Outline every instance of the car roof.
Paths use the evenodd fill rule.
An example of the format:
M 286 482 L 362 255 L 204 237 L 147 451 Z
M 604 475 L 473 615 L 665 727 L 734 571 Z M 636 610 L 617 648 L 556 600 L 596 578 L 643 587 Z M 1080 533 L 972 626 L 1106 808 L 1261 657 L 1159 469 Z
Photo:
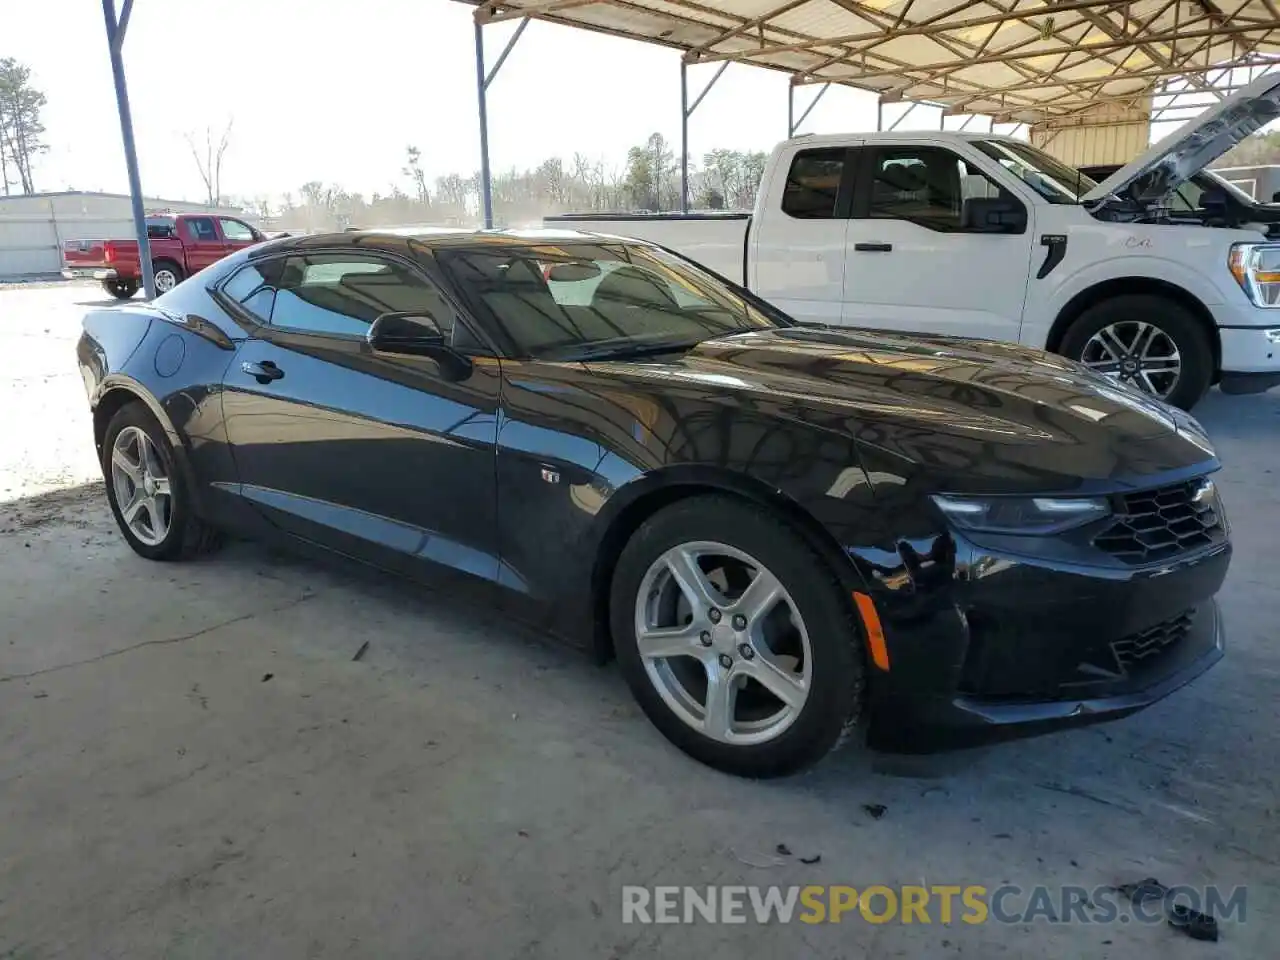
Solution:
M 552 244 L 601 242 L 601 235 L 566 229 L 547 229 L 543 228 L 490 230 L 415 226 L 348 230 L 277 238 L 252 248 L 252 257 L 351 246 L 390 249 L 407 247 L 410 242 L 429 249 L 531 246 Z M 622 242 L 646 245 L 643 241 L 626 240 Z M 617 238 L 609 237 L 609 243 L 620 242 Z

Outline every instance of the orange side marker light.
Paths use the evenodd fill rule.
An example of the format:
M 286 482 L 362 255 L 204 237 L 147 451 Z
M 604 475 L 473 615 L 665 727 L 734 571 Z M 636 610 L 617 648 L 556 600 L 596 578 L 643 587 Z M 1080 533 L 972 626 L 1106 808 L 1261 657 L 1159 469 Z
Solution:
M 867 635 L 867 641 L 873 664 L 882 671 L 889 671 L 890 665 L 883 629 L 872 598 L 866 594 L 856 591 L 852 594 Z

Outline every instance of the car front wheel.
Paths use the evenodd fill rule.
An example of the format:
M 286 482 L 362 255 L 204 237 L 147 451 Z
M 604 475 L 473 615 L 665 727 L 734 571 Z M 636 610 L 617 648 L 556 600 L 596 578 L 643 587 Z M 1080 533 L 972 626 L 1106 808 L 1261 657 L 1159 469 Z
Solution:
M 862 713 L 864 672 L 861 635 L 843 591 L 830 569 L 785 522 L 754 506 L 721 496 L 706 496 L 684 500 L 655 514 L 638 529 L 619 558 L 611 593 L 611 624 L 618 658 L 630 688 L 645 713 L 667 738 L 693 757 L 724 771 L 751 777 L 783 776 L 816 762 L 848 738 Z

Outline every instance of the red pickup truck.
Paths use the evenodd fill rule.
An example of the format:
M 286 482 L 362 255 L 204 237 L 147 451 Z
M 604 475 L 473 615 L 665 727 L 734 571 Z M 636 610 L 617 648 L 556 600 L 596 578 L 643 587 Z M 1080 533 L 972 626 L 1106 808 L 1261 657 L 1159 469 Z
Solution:
M 237 219 L 219 216 L 182 214 L 147 217 L 148 236 L 157 292 L 163 294 L 187 277 L 235 251 L 266 239 L 257 229 Z M 99 281 L 109 294 L 121 300 L 131 298 L 142 284 L 142 275 L 137 240 L 70 240 L 63 243 L 64 277 L 71 279 L 91 278 Z

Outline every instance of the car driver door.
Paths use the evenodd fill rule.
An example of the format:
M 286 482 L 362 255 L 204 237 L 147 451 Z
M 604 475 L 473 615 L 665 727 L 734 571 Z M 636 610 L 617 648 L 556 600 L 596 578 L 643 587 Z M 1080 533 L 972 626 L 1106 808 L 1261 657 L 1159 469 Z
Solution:
M 451 573 L 493 581 L 498 570 L 494 466 L 500 375 L 499 365 L 472 335 L 444 293 L 412 263 L 389 254 L 353 251 L 285 256 L 252 262 L 228 279 L 221 293 L 257 319 L 256 335 L 242 344 L 225 377 L 223 397 L 224 417 L 238 472 L 239 492 L 280 529 L 408 575 Z M 431 356 L 373 349 L 366 337 L 372 323 L 385 313 L 427 318 L 443 335 L 446 348 Z

